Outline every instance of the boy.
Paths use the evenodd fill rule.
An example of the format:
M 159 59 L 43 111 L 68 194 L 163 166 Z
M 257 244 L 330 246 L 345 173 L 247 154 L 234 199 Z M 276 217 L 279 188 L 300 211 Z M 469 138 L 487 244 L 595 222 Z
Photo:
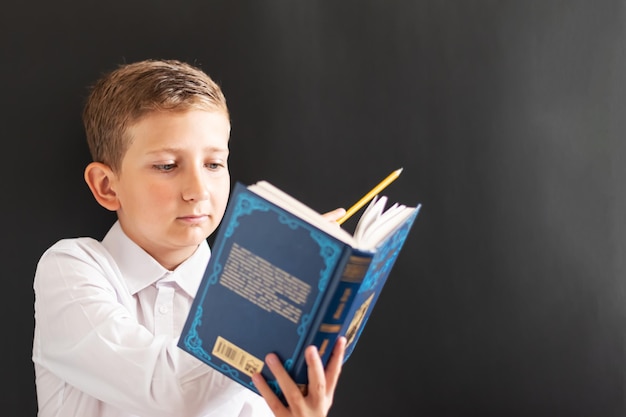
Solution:
M 230 127 L 229 114 L 221 88 L 204 72 L 183 62 L 150 60 L 124 65 L 102 77 L 93 87 L 82 114 L 92 161 L 85 169 L 84 178 L 98 204 L 117 214 L 117 220 L 101 242 L 90 238 L 63 239 L 55 244 L 42 255 L 35 274 L 35 327 L 33 354 L 40 417 L 55 416 L 81 417 L 164 416 L 325 416 L 331 405 L 345 349 L 345 338 L 339 341 L 325 371 L 313 346 L 308 348 L 309 393 L 303 397 L 274 354 L 268 353 L 266 364 L 275 375 L 290 405 L 285 408 L 258 373 L 253 380 L 264 398 L 228 379 L 175 346 L 211 252 L 205 239 L 216 230 L 224 214 L 231 186 L 227 162 Z M 346 211 L 341 208 L 326 214 L 330 221 L 339 219 Z

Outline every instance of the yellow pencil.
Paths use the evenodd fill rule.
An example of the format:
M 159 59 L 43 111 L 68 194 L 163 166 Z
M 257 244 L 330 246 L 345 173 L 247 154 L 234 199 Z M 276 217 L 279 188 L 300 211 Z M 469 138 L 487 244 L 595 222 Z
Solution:
M 344 222 L 363 206 L 367 203 L 392 182 L 399 177 L 403 169 L 404 168 L 399 168 L 390 174 L 364 196 L 360 200 L 347 210 L 346 214 L 337 221 L 340 225 Z

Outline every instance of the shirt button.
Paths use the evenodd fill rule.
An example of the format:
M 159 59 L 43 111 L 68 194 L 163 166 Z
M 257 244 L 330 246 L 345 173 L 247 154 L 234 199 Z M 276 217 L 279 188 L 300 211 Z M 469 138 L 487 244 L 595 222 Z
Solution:
M 159 312 L 162 314 L 166 314 L 168 311 L 168 307 L 164 305 L 161 305 L 159 308 Z

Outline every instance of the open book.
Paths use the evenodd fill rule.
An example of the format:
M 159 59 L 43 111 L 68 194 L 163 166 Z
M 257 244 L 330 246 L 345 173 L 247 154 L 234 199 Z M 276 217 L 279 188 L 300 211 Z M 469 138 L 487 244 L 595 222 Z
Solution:
M 324 366 L 328 361 L 336 339 L 343 334 L 348 340 L 344 362 L 350 356 L 421 207 L 395 204 L 386 209 L 387 198 L 376 196 L 365 209 L 352 234 L 309 207 L 266 181 L 247 186 L 236 183 L 212 249 L 212 254 L 178 343 L 179 347 L 253 391 L 258 392 L 251 380 L 252 373 L 261 372 L 279 397 L 283 398 L 275 379 L 262 360 L 269 351 L 277 353 L 289 373 L 304 392 L 308 383 L 304 349 L 312 343 L 318 347 Z

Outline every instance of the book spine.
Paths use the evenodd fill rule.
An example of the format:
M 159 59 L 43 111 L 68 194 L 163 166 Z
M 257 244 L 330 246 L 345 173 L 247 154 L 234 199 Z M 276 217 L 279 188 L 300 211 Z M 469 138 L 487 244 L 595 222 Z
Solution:
M 340 278 L 331 296 L 322 316 L 322 320 L 312 328 L 312 334 L 308 345 L 315 345 L 318 349 L 324 367 L 329 360 L 337 338 L 341 336 L 341 331 L 347 319 L 353 303 L 365 276 L 372 261 L 372 254 L 349 250 L 346 262 L 341 263 L 342 268 L 338 269 Z M 293 380 L 304 390 L 308 381 L 306 361 L 302 358 L 293 371 Z

